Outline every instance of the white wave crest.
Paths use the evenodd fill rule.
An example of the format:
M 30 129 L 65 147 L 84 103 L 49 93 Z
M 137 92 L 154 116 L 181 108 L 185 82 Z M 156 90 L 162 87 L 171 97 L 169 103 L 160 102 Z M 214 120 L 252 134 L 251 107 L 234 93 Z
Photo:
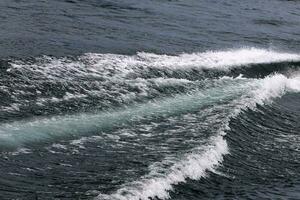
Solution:
M 225 70 L 233 67 L 237 67 L 242 65 L 279 62 L 288 61 L 300 61 L 300 55 L 298 54 L 278 52 L 273 50 L 253 48 L 243 48 L 239 49 L 220 51 L 210 51 L 202 53 L 182 54 L 177 56 L 159 55 L 147 53 L 138 53 L 138 57 L 143 58 L 146 65 L 152 65 L 159 68 L 165 67 L 170 68 L 184 68 L 193 67 L 204 68 L 208 69 L 213 68 Z
M 274 75 L 266 77 L 259 82 L 260 86 L 258 90 L 253 91 L 255 100 L 253 102 L 256 104 L 262 104 L 266 102 L 271 100 L 276 97 L 280 97 L 286 93 L 289 92 L 299 92 L 300 90 L 300 76 L 296 76 L 292 77 L 289 78 L 281 74 L 274 74 Z
M 169 198 L 169 193 L 168 191 L 173 189 L 172 185 L 175 185 L 179 183 L 185 182 L 187 178 L 196 180 L 204 176 L 206 170 L 212 170 L 216 167 L 221 163 L 223 159 L 223 155 L 228 153 L 228 148 L 226 142 L 221 135 L 217 137 L 215 137 L 210 145 L 205 148 L 209 150 L 206 150 L 205 152 L 198 154 L 193 153 L 186 155 L 185 159 L 173 165 L 169 171 L 169 173 L 164 176 L 160 177 L 160 176 L 148 179 L 146 178 L 140 181 L 134 182 L 131 186 L 122 188 L 118 190 L 115 194 L 110 195 L 100 194 L 96 199 L 119 200 L 147 200 L 151 197 L 157 197 L 160 199 L 165 199 Z
M 246 48 L 223 50 L 225 51 L 210 51 L 199 53 L 193 53 L 189 54 L 185 53 L 177 55 L 161 55 L 150 53 L 140 52 L 135 55 L 104 54 L 92 53 L 88 53 L 78 58 L 75 62 L 67 58 L 51 58 L 46 56 L 39 59 L 37 63 L 26 63 L 19 61 L 12 62 L 10 67 L 7 71 L 12 72 L 13 70 L 30 71 L 40 76 L 50 79 L 59 79 L 70 80 L 73 76 L 88 77 L 99 77 L 103 78 L 107 77 L 111 77 L 115 75 L 122 76 L 135 71 L 137 69 L 152 67 L 157 68 L 180 69 L 198 68 L 227 70 L 231 68 L 244 65 L 283 62 L 300 61 L 300 54 L 283 52 L 266 49 L 262 49 L 251 47 L 244 47 Z

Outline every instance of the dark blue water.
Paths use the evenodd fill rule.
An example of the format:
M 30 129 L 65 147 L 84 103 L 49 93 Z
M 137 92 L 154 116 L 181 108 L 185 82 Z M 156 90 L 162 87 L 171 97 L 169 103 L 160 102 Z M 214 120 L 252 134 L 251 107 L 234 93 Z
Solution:
M 1 57 L 33 57 L 39 55 L 80 55 L 87 52 L 108 53 L 133 54 L 139 51 L 145 51 L 155 53 L 165 53 L 170 54 L 186 52 L 186 53 L 204 51 L 214 49 L 235 48 L 245 46 L 253 46 L 266 48 L 275 47 L 282 50 L 293 51 L 299 50 L 299 1 L 293 1 L 241 1 L 196 1 L 192 0 L 184 1 L 169 1 L 165 0 L 137 1 L 133 0 L 125 1 L 79 0 L 64 1 L 58 0 L 50 1 L 18 0 L 3 0 L 0 4 L 1 12 L 0 17 L 1 25 Z
M 300 199 L 300 134 L 300 2 L 279 0 L 261 1 L 237 1 L 153 0 L 149 1 L 55 0 L 1 0 L 0 8 L 0 199 L 89 199 L 112 200 L 155 200 L 172 199 L 176 200 L 221 199 Z

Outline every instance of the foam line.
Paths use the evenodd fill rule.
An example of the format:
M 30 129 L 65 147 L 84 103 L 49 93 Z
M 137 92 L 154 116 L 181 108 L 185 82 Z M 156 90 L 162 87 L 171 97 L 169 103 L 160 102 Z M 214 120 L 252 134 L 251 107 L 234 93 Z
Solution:
M 228 153 L 228 148 L 227 143 L 222 136 L 218 136 L 213 138 L 210 144 L 205 147 L 207 150 L 202 153 L 191 153 L 186 155 L 184 159 L 174 164 L 169 171 L 169 173 L 158 177 L 146 178 L 142 180 L 129 184 L 129 186 L 120 189 L 115 193 L 111 195 L 100 194 L 96 199 L 107 200 L 147 200 L 151 197 L 157 197 L 160 199 L 169 199 L 169 191 L 173 189 L 173 185 L 185 182 L 187 178 L 191 179 L 196 180 L 204 176 L 206 170 L 212 170 L 219 165 L 222 161 L 224 155 Z
M 300 61 L 300 54 L 282 52 L 265 49 L 253 48 L 242 48 L 240 49 L 236 49 L 221 51 L 210 51 L 202 53 L 182 54 L 176 56 L 158 55 L 146 53 L 139 53 L 138 56 L 144 59 L 148 63 L 145 65 L 152 65 L 159 68 L 165 67 L 170 68 L 188 68 L 192 67 L 210 69 L 216 69 L 227 70 L 234 67 L 238 67 L 244 65 L 255 64 L 272 63 L 294 61 Z
M 246 47 L 246 48 L 223 50 L 225 51 L 210 51 L 199 53 L 186 54 L 186 53 L 173 56 L 169 55 L 161 55 L 150 53 L 140 52 L 132 56 L 113 54 L 106 54 L 88 53 L 80 57 L 76 61 L 65 58 L 58 58 L 44 57 L 37 59 L 36 63 L 28 63 L 20 61 L 11 62 L 11 66 L 6 71 L 13 73 L 13 70 L 22 71 L 22 74 L 30 74 L 35 75 L 39 78 L 44 77 L 48 79 L 65 79 L 70 80 L 76 77 L 80 77 L 85 78 L 89 77 L 100 78 L 109 78 L 110 79 L 115 76 L 119 78 L 146 68 L 174 69 L 175 70 L 179 69 L 184 70 L 192 68 L 205 69 L 212 69 L 227 70 L 238 67 L 253 64 L 257 64 L 300 61 L 300 54 L 283 52 L 266 49 L 252 48 Z

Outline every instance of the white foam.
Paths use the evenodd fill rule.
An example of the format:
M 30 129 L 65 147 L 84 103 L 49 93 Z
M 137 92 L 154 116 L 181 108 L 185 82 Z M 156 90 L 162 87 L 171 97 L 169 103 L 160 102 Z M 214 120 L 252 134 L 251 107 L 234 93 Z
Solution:
M 72 145 L 77 146 L 83 148 L 85 147 L 83 145 L 87 142 L 98 141 L 102 139 L 104 139 L 100 136 L 92 136 L 88 137 L 83 137 L 79 139 L 73 140 L 69 143 Z
M 194 179 L 198 179 L 204 176 L 206 170 L 211 170 L 217 166 L 222 162 L 224 154 L 228 153 L 228 149 L 226 141 L 220 136 L 213 139 L 211 144 L 206 147 L 208 150 L 202 153 L 198 154 L 193 153 L 187 154 L 185 158 L 172 166 L 168 174 L 161 177 L 155 177 L 149 179 L 145 178 L 132 184 L 133 185 L 119 190 L 115 194 L 111 195 L 105 195 L 101 194 L 96 198 L 101 199 L 109 199 L 132 200 L 147 200 L 151 197 L 157 197 L 161 199 L 169 198 L 168 190 L 172 190 L 172 186 L 186 181 L 186 178 Z
M 21 104 L 17 103 L 14 103 L 10 104 L 10 106 L 1 106 L 0 109 L 2 111 L 19 111 L 20 109 Z
M 230 49 L 222 51 L 210 51 L 199 53 L 173 55 L 161 55 L 150 53 L 140 52 L 135 55 L 130 56 L 114 54 L 105 54 L 89 53 L 79 57 L 79 61 L 73 61 L 66 58 L 54 59 L 56 58 L 44 57 L 40 58 L 41 62 L 33 63 L 35 64 L 29 63 L 29 64 L 19 61 L 12 62 L 9 71 L 17 70 L 30 71 L 39 76 L 37 77 L 45 77 L 48 79 L 63 79 L 64 81 L 73 79 L 75 77 L 99 77 L 103 78 L 108 77 L 111 79 L 117 74 L 117 78 L 133 72 L 137 69 L 150 67 L 176 69 L 200 68 L 211 69 L 211 68 L 224 70 L 244 65 L 252 64 L 281 62 L 296 61 L 300 61 L 300 54 L 276 51 L 269 49 L 264 49 L 245 47 L 246 48 L 234 49 Z
M 67 147 L 64 145 L 56 143 L 55 143 L 51 145 L 53 146 L 51 147 L 59 149 L 67 150 Z
M 21 154 L 27 154 L 31 153 L 31 150 L 27 148 L 18 148 L 17 150 L 13 152 L 10 152 L 7 154 L 15 156 Z
M 288 81 L 287 86 L 286 86 L 290 91 L 295 92 L 300 92 L 300 77 L 299 79 L 300 75 L 299 77 L 296 77 Z
M 84 94 L 72 94 L 68 92 L 66 92 L 66 93 L 63 97 L 63 99 L 67 101 L 68 100 L 74 99 L 78 99 L 83 98 L 88 96 Z
M 300 90 L 300 76 L 291 77 L 289 78 L 281 74 L 274 74 L 276 75 L 269 76 L 259 81 L 260 86 L 259 89 L 258 89 L 253 92 L 254 94 L 255 100 L 254 102 L 258 104 L 263 104 L 263 103 L 271 100 L 276 97 L 280 97 L 286 93 L 289 92 L 299 92 Z
M 209 51 L 201 53 L 181 54 L 176 56 L 164 55 L 157 55 L 157 54 L 141 52 L 134 56 L 128 56 L 112 54 L 85 54 L 85 59 L 94 61 L 92 63 L 95 68 L 101 68 L 109 66 L 116 66 L 121 72 L 126 74 L 132 72 L 133 68 L 138 66 L 147 67 L 182 69 L 194 68 L 215 69 L 219 69 L 224 70 L 243 65 L 254 64 L 293 61 L 300 61 L 300 54 L 280 52 L 268 49 L 251 48 L 245 47 L 247 48 L 225 50 L 223 51 Z
M 154 66 L 160 67 L 183 68 L 190 67 L 213 68 L 225 69 L 231 67 L 233 67 L 250 64 L 266 63 L 270 63 L 286 61 L 295 61 L 300 59 L 300 54 L 283 53 L 266 49 L 250 48 L 243 48 L 241 49 L 230 50 L 224 51 L 210 51 L 202 53 L 184 54 L 177 56 L 157 55 L 153 54 L 143 53 L 138 54 L 139 57 L 145 58 L 148 62 L 152 62 Z
M 227 76 L 223 76 L 218 79 L 222 79 L 220 80 L 225 79 L 231 79 L 229 80 L 237 79 L 235 80 L 242 79 L 247 79 L 245 78 L 244 78 L 242 74 L 238 74 L 240 75 L 236 77 Z
M 161 78 L 156 78 L 149 80 L 152 81 L 157 85 L 160 86 L 169 86 L 178 85 L 192 83 L 192 81 L 185 79 L 168 78 L 165 78 L 159 77 Z

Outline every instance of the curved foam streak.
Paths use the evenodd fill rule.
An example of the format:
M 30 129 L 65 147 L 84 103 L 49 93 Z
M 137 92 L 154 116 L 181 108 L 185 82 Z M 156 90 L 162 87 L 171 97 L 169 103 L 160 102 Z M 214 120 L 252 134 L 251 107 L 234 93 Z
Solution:
M 247 48 L 236 49 L 232 49 L 221 51 L 209 51 L 201 53 L 181 54 L 173 56 L 169 55 L 161 55 L 150 53 L 140 52 L 133 56 L 114 54 L 106 54 L 88 53 L 80 57 L 76 61 L 65 58 L 59 58 L 59 59 L 47 57 L 40 58 L 37 63 L 26 63 L 19 61 L 15 61 L 11 63 L 11 67 L 6 71 L 13 72 L 13 70 L 28 71 L 38 76 L 36 77 L 44 77 L 48 79 L 57 79 L 70 80 L 74 77 L 91 77 L 104 79 L 108 78 L 111 80 L 113 76 L 123 77 L 130 73 L 147 68 L 162 68 L 178 70 L 179 69 L 184 70 L 192 68 L 228 70 L 234 68 L 245 65 L 254 64 L 300 61 L 300 54 L 281 52 L 272 50 L 246 47 Z
M 147 200 L 150 198 L 169 199 L 169 191 L 173 190 L 173 186 L 185 182 L 187 178 L 196 180 L 205 176 L 205 171 L 212 171 L 222 163 L 224 155 L 228 153 L 228 148 L 227 143 L 223 136 L 226 133 L 221 129 L 217 136 L 213 136 L 209 146 L 205 147 L 206 151 L 200 153 L 196 150 L 192 153 L 186 154 L 182 160 L 173 164 L 168 173 L 162 174 L 158 177 L 145 176 L 144 178 L 135 182 L 127 184 L 122 188 L 110 195 L 101 194 L 95 199 L 116 200 Z M 235 102 L 236 108 L 233 113 L 223 121 L 227 122 L 224 127 L 228 126 L 230 118 L 235 117 L 245 108 L 254 109 L 257 104 L 263 104 L 266 102 L 270 101 L 274 98 L 282 96 L 287 92 L 300 92 L 300 76 L 289 78 L 280 74 L 276 74 L 257 81 L 252 83 L 255 89 L 251 92 Z
M 202 53 L 182 54 L 175 56 L 159 55 L 147 53 L 139 53 L 138 56 L 145 59 L 148 65 L 152 65 L 159 68 L 165 67 L 170 68 L 183 68 L 195 67 L 207 69 L 216 69 L 227 70 L 233 67 L 237 67 L 242 65 L 255 64 L 271 63 L 291 61 L 300 61 L 300 54 L 288 53 L 274 51 L 266 49 L 252 48 L 243 48 L 241 49 L 236 49 L 221 51 L 210 51 Z
M 115 194 L 109 195 L 101 194 L 95 199 L 108 200 L 148 200 L 150 196 L 151 198 L 157 197 L 160 199 L 165 199 L 169 198 L 169 191 L 173 189 L 173 185 L 185 182 L 187 178 L 191 179 L 196 180 L 204 176 L 206 170 L 212 170 L 216 167 L 221 163 L 223 159 L 223 155 L 227 154 L 228 152 L 227 142 L 223 138 L 222 136 L 218 136 L 212 139 L 211 144 L 206 146 L 206 151 L 202 153 L 197 154 L 193 153 L 186 155 L 185 158 L 180 161 L 172 166 L 169 173 L 163 176 L 154 177 L 140 181 L 136 181 L 135 183 L 131 183 L 131 186 L 122 188 L 118 190 Z

